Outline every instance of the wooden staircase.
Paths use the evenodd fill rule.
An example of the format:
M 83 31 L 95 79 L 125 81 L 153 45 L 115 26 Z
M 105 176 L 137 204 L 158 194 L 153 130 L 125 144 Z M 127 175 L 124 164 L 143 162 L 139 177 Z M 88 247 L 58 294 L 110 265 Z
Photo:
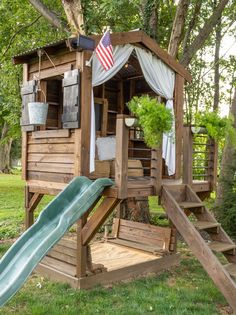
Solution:
M 177 186 L 164 186 L 161 195 L 162 204 L 166 211 L 168 216 L 191 249 L 193 253 L 198 259 L 202 265 L 226 299 L 236 313 L 236 282 L 233 280 L 236 280 L 236 246 L 214 217 L 204 205 L 195 192 L 187 185 L 179 185 Z M 228 263 L 224 265 L 220 262 L 215 253 L 222 253 L 225 257 Z M 209 234 L 209 241 L 205 241 L 200 232 L 204 230 Z M 193 219 L 190 222 L 189 215 L 193 213 Z

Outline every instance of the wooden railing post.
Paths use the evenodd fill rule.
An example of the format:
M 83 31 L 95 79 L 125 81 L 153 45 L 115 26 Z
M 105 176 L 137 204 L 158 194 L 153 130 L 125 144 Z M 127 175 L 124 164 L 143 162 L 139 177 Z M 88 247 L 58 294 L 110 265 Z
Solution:
M 128 176 L 127 177 L 128 171 L 128 153 L 129 133 L 129 129 L 125 124 L 125 115 L 117 115 L 116 128 L 116 148 L 115 171 L 115 181 L 118 191 L 118 198 L 121 199 L 125 199 L 127 198 L 127 194 Z
M 209 145 L 208 162 L 208 167 L 207 172 L 208 178 L 207 176 L 210 185 L 210 189 L 211 191 L 215 190 L 216 186 L 217 178 L 217 166 L 218 146 L 216 142 L 212 139 L 209 140 L 210 147 Z
M 162 143 L 160 143 L 159 147 L 155 148 L 157 149 L 152 150 L 151 157 L 151 175 L 153 186 L 154 191 L 154 195 L 160 195 L 162 182 Z
M 192 185 L 193 177 L 193 137 L 191 129 L 191 127 L 187 126 L 189 127 L 184 127 L 183 142 L 183 183 L 185 184 Z

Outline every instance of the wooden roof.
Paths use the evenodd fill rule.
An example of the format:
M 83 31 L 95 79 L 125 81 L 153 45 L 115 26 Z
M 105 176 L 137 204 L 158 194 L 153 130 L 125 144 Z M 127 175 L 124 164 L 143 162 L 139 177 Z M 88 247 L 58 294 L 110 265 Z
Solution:
M 144 32 L 139 30 L 139 31 L 122 32 L 118 33 L 112 33 L 111 36 L 112 45 L 135 44 L 146 48 L 152 52 L 173 70 L 179 74 L 183 77 L 189 82 L 191 82 L 191 74 L 180 64 L 171 56 L 156 43 L 156 41 L 151 38 Z M 27 63 L 28 60 L 37 56 L 37 51 L 40 49 L 48 49 L 52 50 L 54 48 L 62 48 L 62 49 L 67 47 L 67 39 L 53 43 L 49 44 L 43 47 L 39 47 L 30 51 L 17 55 L 13 57 L 13 63 L 16 64 Z M 96 45 L 99 41 L 102 35 L 93 35 L 89 37 L 94 38 Z

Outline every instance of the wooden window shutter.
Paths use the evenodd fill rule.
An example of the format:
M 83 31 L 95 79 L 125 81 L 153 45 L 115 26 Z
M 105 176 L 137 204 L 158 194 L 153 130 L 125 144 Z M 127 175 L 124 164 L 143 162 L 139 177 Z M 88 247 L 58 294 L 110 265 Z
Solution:
M 28 104 L 30 102 L 35 102 L 37 97 L 37 84 L 35 80 L 30 80 L 32 81 L 28 81 L 22 86 L 21 90 L 22 104 L 22 114 L 20 122 L 21 128 L 22 126 L 22 131 L 32 131 L 36 128 L 34 127 L 36 126 L 30 125 L 29 121 Z
M 80 73 L 78 69 L 77 69 L 65 72 L 63 82 L 63 111 L 62 118 L 63 128 L 79 128 L 80 126 Z

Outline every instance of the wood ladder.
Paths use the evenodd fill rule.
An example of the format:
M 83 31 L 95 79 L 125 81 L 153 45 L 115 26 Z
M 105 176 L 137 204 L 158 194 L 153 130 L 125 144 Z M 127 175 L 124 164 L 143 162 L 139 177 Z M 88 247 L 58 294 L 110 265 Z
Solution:
M 203 204 L 201 200 L 193 190 L 187 185 L 170 186 L 163 186 L 161 197 L 162 204 L 166 211 L 168 216 L 191 249 L 193 253 L 198 259 L 213 281 L 225 297 L 228 302 L 236 313 L 236 282 L 234 281 L 236 278 L 236 246 L 207 208 Z M 215 255 L 215 253 L 222 253 L 229 263 L 223 265 Z M 204 230 L 210 235 L 210 241 L 206 242 L 199 231 Z M 190 222 L 189 215 L 194 214 L 194 220 Z

